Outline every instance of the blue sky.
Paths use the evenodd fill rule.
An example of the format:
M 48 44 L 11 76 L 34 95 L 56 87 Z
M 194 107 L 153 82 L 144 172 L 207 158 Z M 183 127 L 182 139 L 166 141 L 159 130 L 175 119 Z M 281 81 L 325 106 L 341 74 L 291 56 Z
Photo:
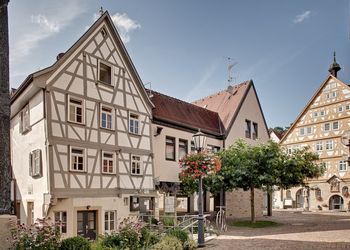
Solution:
M 293 122 L 328 74 L 328 68 L 332 60 L 333 51 L 337 51 L 337 60 L 342 68 L 338 75 L 339 79 L 350 84 L 350 0 L 296 0 L 290 1 L 270 0 L 222 1 L 206 0 L 187 0 L 167 1 L 161 0 L 135 1 L 121 1 L 65 0 L 55 1 L 41 0 L 33 1 L 17 0 L 9 2 L 10 50 L 10 82 L 12 87 L 16 87 L 32 72 L 50 65 L 54 62 L 57 54 L 65 51 L 78 39 L 93 22 L 100 7 L 108 10 L 123 38 L 130 55 L 144 83 L 151 82 L 154 90 L 188 101 L 195 100 L 226 88 L 228 57 L 232 58 L 231 62 L 237 62 L 233 69 L 234 82 L 239 83 L 249 79 L 253 79 L 269 127 L 286 126 Z

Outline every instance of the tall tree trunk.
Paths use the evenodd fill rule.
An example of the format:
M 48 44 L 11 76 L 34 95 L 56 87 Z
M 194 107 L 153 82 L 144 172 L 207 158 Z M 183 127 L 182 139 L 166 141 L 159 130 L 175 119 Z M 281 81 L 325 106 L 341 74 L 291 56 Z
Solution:
M 255 215 L 255 200 L 254 187 L 251 187 L 250 190 L 250 195 L 251 211 L 251 223 L 255 223 L 256 222 Z
M 9 49 L 8 26 L 8 13 L 7 8 L 9 0 L 0 0 L 0 214 L 10 214 L 11 208 L 11 196 L 10 161 L 10 108 L 9 85 Z

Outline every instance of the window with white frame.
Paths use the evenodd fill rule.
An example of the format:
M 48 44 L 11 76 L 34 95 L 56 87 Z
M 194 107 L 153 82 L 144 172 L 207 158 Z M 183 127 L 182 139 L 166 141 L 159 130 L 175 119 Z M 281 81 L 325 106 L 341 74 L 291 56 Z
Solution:
M 84 104 L 83 100 L 77 99 L 78 98 L 69 97 L 69 121 L 72 122 L 82 124 L 84 123 Z
M 324 116 L 325 115 L 325 111 L 323 110 L 321 110 L 319 114 L 320 116 Z
M 346 111 L 350 110 L 350 105 L 348 104 L 349 105 L 345 105 L 345 109 Z
M 330 131 L 331 127 L 331 124 L 329 123 L 325 123 L 324 126 L 324 131 Z
M 313 111 L 313 116 L 314 118 L 318 117 L 318 112 L 316 110 L 314 113 Z
M 338 164 L 339 168 L 339 171 L 346 171 L 347 169 L 347 161 L 343 160 L 339 161 L 339 166 Z
M 175 138 L 166 136 L 165 149 L 165 156 L 166 160 L 176 161 L 175 160 Z
M 334 90 L 331 94 L 332 98 L 335 98 L 337 96 L 337 92 L 335 91 Z
M 143 174 L 141 172 L 142 161 L 141 163 L 141 156 L 135 155 L 131 155 L 131 174 L 134 175 L 139 175 Z
M 333 140 L 327 140 L 325 144 L 325 149 L 328 150 L 333 150 Z
M 334 130 L 338 130 L 339 128 L 339 121 L 335 121 L 333 122 L 332 123 L 332 129 Z
M 181 159 L 185 156 L 187 155 L 188 147 L 188 141 L 183 139 L 179 139 L 178 149 L 179 151 L 179 159 Z
M 102 62 L 100 60 L 99 65 L 99 81 L 100 81 L 107 84 L 112 84 L 112 68 L 108 63 Z
M 42 150 L 38 149 L 33 151 L 29 154 L 29 172 L 30 176 L 34 177 L 38 177 L 42 176 L 42 166 L 41 155 L 41 151 Z
M 100 126 L 103 128 L 108 129 L 114 129 L 113 126 L 113 117 L 114 117 L 113 113 L 113 108 L 107 107 L 103 105 L 101 107 L 101 122 Z
M 84 164 L 85 154 L 85 150 L 81 148 L 71 147 L 70 152 L 71 158 L 70 156 L 71 161 L 70 165 L 70 169 L 74 171 L 84 171 Z
M 54 212 L 55 223 L 61 234 L 63 233 L 67 233 L 67 212 L 65 211 L 56 211 L 58 212 Z
M 114 211 L 105 211 L 105 218 L 104 223 L 105 231 L 106 233 L 110 233 L 116 230 L 116 213 L 118 212 Z
M 305 132 L 304 128 L 300 128 L 299 131 L 299 135 L 302 136 L 306 133 Z
M 293 152 L 291 147 L 288 147 L 287 149 L 287 153 L 289 154 L 293 154 L 291 153 Z
M 307 127 L 306 130 L 307 134 L 312 134 L 313 132 L 313 127 Z
M 20 113 L 20 125 L 19 127 L 20 133 L 24 133 L 30 130 L 30 120 L 29 105 L 26 105 Z
M 102 151 L 102 173 L 106 173 L 111 174 L 115 173 L 115 154 L 111 152 Z
M 139 134 L 139 116 L 137 114 L 131 113 L 129 115 L 129 132 L 133 134 Z
M 344 110 L 344 106 L 339 106 L 338 108 L 338 112 L 343 112 Z
M 322 142 L 316 142 L 315 146 L 315 150 L 318 151 L 322 151 L 323 150 L 323 146 Z

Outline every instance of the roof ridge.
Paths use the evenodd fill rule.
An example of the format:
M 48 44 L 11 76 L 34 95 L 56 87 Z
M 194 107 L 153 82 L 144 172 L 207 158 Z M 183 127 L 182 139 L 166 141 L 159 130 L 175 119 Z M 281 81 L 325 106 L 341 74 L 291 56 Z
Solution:
M 221 90 L 212 94 L 201 98 L 193 101 L 191 102 L 192 104 L 203 100 L 211 97 L 215 95 L 217 95 L 225 91 L 226 91 L 226 89 L 222 89 L 224 90 Z M 250 82 L 252 80 L 247 80 L 245 81 L 235 85 L 233 85 L 231 86 L 238 88 L 236 87 L 241 87 L 241 86 Z

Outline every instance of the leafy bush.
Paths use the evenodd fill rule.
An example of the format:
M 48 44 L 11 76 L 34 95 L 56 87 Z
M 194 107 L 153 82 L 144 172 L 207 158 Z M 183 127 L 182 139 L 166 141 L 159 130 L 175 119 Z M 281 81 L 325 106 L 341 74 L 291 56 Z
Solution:
M 60 244 L 60 233 L 58 229 L 55 225 L 50 223 L 45 219 L 37 219 L 34 225 L 28 226 L 28 227 L 23 224 L 21 225 L 15 225 L 11 231 L 11 239 L 10 239 L 12 247 L 17 250 L 25 250 L 29 249 L 29 250 L 52 249 L 58 249 Z
M 122 239 L 120 235 L 116 233 L 112 233 L 112 234 L 101 237 L 100 241 L 102 246 L 105 247 L 121 247 L 122 245 Z
M 145 249 L 149 249 L 150 247 L 154 245 L 160 241 L 160 234 L 159 236 L 156 232 L 150 231 L 152 230 L 148 227 L 143 227 L 141 230 L 141 234 L 140 243 L 141 247 Z
M 165 227 L 170 227 L 174 226 L 174 216 L 165 216 L 162 218 L 162 222 Z
M 60 250 L 90 250 L 91 248 L 90 243 L 87 239 L 80 236 L 75 236 L 77 237 L 72 237 L 65 239 L 61 242 Z
M 193 250 L 197 248 L 197 244 L 193 239 L 189 238 L 183 245 L 184 250 Z
M 189 239 L 188 234 L 186 231 L 182 230 L 179 228 L 175 228 L 171 230 L 166 234 L 172 236 L 173 236 L 177 238 L 181 241 L 181 242 L 183 246 L 185 242 Z
M 165 249 L 170 250 L 183 250 L 183 248 L 181 242 L 178 238 L 174 237 L 175 236 L 165 235 L 167 236 L 163 237 L 161 241 L 156 244 L 151 248 L 154 250 L 161 250 Z

